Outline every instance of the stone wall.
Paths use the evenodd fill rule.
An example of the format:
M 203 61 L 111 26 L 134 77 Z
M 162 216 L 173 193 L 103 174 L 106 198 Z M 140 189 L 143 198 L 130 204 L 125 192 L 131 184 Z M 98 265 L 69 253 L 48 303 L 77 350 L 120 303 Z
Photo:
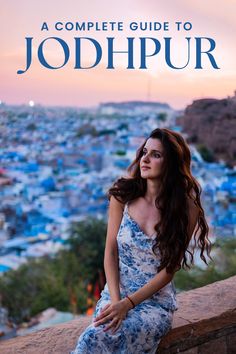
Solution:
M 157 354 L 172 354 L 176 353 L 195 354 L 236 354 L 236 276 L 224 280 L 216 282 L 204 287 L 178 294 L 177 299 L 180 308 L 175 312 L 172 330 L 162 339 Z M 90 323 L 92 317 L 81 317 L 79 320 L 75 320 L 48 328 L 28 335 L 0 342 L 0 354 L 65 354 L 70 352 L 75 346 L 77 339 L 86 326 Z

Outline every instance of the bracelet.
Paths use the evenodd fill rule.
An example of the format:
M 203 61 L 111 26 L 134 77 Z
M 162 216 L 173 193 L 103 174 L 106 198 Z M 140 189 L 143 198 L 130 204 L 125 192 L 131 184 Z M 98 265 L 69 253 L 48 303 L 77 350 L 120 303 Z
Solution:
M 127 299 L 131 302 L 132 306 L 133 309 L 135 306 L 135 304 L 129 296 L 126 296 Z

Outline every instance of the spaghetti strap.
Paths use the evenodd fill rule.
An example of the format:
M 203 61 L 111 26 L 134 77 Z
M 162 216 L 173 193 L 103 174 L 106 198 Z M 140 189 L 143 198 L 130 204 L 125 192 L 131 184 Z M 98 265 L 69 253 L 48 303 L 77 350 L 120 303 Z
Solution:
M 124 213 L 128 213 L 128 201 L 125 205 L 123 212 Z

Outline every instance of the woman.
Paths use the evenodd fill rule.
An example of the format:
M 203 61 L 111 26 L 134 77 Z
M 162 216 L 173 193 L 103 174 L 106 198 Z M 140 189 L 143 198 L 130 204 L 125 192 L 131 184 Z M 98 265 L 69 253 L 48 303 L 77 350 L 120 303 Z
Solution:
M 207 264 L 203 253 L 205 248 L 209 257 L 211 245 L 208 236 L 208 228 L 200 200 L 200 187 L 192 175 L 190 169 L 191 158 L 189 148 L 180 134 L 167 129 L 155 129 L 146 140 L 137 152 L 136 158 L 128 169 L 129 177 L 118 179 L 109 191 L 110 202 L 104 265 L 107 282 L 96 307 L 93 322 L 80 337 L 74 353 L 121 353 L 125 354 L 136 353 L 155 353 L 161 338 L 171 329 L 174 311 L 178 309 L 176 301 L 176 292 L 173 282 L 174 273 L 182 267 L 191 267 L 187 264 L 186 251 L 190 254 L 193 264 L 193 254 L 187 249 L 193 234 L 195 242 L 201 249 L 201 259 Z

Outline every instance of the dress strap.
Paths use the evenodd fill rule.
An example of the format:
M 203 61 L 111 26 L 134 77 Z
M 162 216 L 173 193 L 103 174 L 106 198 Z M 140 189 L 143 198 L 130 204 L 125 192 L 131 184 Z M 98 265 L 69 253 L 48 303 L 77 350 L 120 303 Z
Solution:
M 127 213 L 128 211 L 128 203 L 126 203 L 124 208 L 123 213 Z

